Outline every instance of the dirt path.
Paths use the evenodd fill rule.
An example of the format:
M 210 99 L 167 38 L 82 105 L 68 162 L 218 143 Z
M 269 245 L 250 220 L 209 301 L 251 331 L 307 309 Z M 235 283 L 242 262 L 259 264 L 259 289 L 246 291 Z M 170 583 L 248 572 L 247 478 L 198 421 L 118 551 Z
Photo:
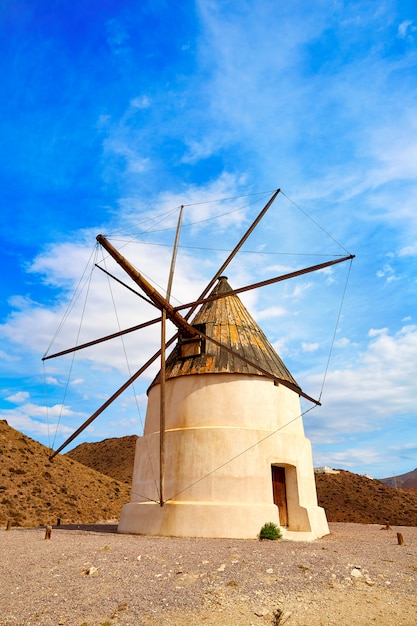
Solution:
M 164 625 L 181 626 L 201 624 L 223 626 L 333 626 L 355 625 L 414 626 L 417 622 L 417 528 L 395 528 L 381 531 L 381 526 L 332 523 L 330 535 L 313 543 L 161 538 L 121 535 L 111 532 L 115 527 L 89 527 L 53 529 L 51 541 L 45 541 L 45 529 L 0 530 L 0 547 L 1 553 L 0 626 L 111 626 Z M 403 533 L 404 545 L 398 546 L 396 532 Z

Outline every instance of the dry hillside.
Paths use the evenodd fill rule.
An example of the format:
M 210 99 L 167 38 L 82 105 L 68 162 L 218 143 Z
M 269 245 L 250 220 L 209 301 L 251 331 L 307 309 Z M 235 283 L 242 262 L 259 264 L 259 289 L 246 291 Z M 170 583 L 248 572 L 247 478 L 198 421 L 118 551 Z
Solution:
M 46 447 L 10 427 L 4 421 L 0 421 L 0 524 L 5 524 L 8 519 L 13 519 L 15 524 L 27 526 L 34 525 L 55 524 L 59 517 L 63 523 L 92 523 L 118 518 L 123 504 L 129 502 L 136 436 L 109 439 L 96 443 L 82 444 L 64 456 L 58 455 L 51 463 L 48 458 L 49 451 Z M 373 480 L 343 470 L 338 474 L 322 474 L 316 476 L 316 481 L 319 504 L 325 508 L 328 520 L 332 522 L 351 522 L 417 526 L 417 490 L 394 489 L 377 480 Z
M 7 422 L 0 420 L 0 524 L 5 525 L 10 518 L 15 525 L 30 526 L 56 524 L 59 517 L 63 523 L 92 523 L 119 518 L 122 506 L 130 500 L 130 487 L 71 459 L 59 455 L 50 463 L 48 448 L 8 426 Z
M 131 484 L 137 434 L 123 437 L 106 439 L 102 441 L 94 443 L 83 443 L 64 455 L 70 458 L 94 469 L 115 479 L 126 483 Z
M 393 489 L 376 480 L 371 480 L 363 476 L 342 470 L 339 474 L 328 474 L 316 475 L 316 481 L 319 504 L 325 508 L 328 520 L 332 522 L 351 522 L 384 524 L 387 520 L 394 525 L 417 526 L 417 492 L 403 489 Z M 125 480 L 131 480 L 133 465 L 135 443 L 136 437 L 124 437 L 119 439 L 109 439 L 104 442 L 83 444 L 67 454 L 101 472 L 114 477 L 120 475 Z M 123 463 L 122 459 L 126 459 L 126 467 L 122 467 Z
M 322 474 L 316 475 L 316 481 L 319 504 L 325 508 L 328 520 L 334 522 L 376 523 L 381 524 L 388 522 L 393 525 L 412 526 L 417 526 L 417 491 L 402 489 L 393 489 L 377 480 L 373 480 L 353 473 L 341 470 L 339 474 Z

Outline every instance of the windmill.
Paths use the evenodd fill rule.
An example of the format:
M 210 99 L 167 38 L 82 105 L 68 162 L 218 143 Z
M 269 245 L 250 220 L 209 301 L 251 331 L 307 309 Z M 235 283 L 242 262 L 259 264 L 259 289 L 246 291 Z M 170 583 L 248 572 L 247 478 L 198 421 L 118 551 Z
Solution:
M 155 535 L 254 538 L 264 522 L 273 521 L 282 526 L 288 539 L 312 540 L 329 532 L 325 513 L 317 504 L 310 443 L 304 435 L 300 396 L 316 404 L 321 404 L 302 390 L 239 298 L 239 293 L 328 267 L 355 258 L 350 255 L 233 290 L 223 272 L 268 210 L 281 190 L 277 190 L 273 195 L 197 300 L 175 308 L 169 301 L 182 212 L 180 216 L 166 297 L 156 290 L 102 234 L 96 240 L 122 268 L 161 312 L 161 348 L 143 366 L 52 454 L 51 459 L 72 441 L 135 380 L 159 357 L 161 368 L 148 390 L 148 404 L 143 436 L 138 438 L 133 476 L 131 502 L 123 507 L 118 532 Z M 167 343 L 165 334 L 165 325 L 168 318 L 178 331 Z M 49 358 L 105 340 L 120 333 L 43 358 Z M 166 359 L 166 349 L 175 342 L 175 347 Z M 156 320 L 134 327 L 144 327 Z

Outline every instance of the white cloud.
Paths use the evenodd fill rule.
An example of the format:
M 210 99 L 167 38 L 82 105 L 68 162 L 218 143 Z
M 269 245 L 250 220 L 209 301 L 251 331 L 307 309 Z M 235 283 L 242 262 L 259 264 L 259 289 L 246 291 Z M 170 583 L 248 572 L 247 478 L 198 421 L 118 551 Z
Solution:
M 368 331 L 368 336 L 371 337 L 376 337 L 387 334 L 389 330 L 386 326 L 385 328 L 376 329 L 372 328 Z
M 133 108 L 140 109 L 146 109 L 150 107 L 151 106 L 151 102 L 148 96 L 138 96 L 130 100 L 130 104 Z
M 60 384 L 56 378 L 51 376 L 46 376 L 45 379 L 46 384 L 49 385 L 53 386 L 58 385 Z
M 334 342 L 335 347 L 342 348 L 343 348 L 349 345 L 350 344 L 350 340 L 348 338 L 344 337 L 339 339 Z
M 302 342 L 301 345 L 303 352 L 314 352 L 318 350 L 319 346 L 319 344 L 315 342 L 313 343 Z
M 8 352 L 1 350 L 0 351 L 0 361 L 4 362 L 5 363 L 15 363 L 19 361 L 21 359 L 15 355 L 11 354 Z
M 323 452 L 316 453 L 314 461 L 315 465 L 327 465 L 336 468 L 340 468 L 349 469 L 353 471 L 358 467 L 365 467 L 373 465 L 375 466 L 387 461 L 387 451 L 369 446 L 363 447 L 355 447 L 347 448 L 342 451 L 338 451 L 322 453 Z
M 417 28 L 412 26 L 414 21 L 410 20 L 403 20 L 398 27 L 398 34 L 399 38 L 403 39 L 407 37 L 408 34 L 417 30 Z
M 417 378 L 417 327 L 410 325 L 391 335 L 387 329 L 371 330 L 369 334 L 371 339 L 366 349 L 348 369 L 328 371 L 323 396 L 323 406 L 314 413 L 315 427 L 311 437 L 318 444 L 323 443 L 322 435 L 325 431 L 327 443 L 344 441 L 355 433 L 377 431 L 396 417 L 414 415 L 417 398 L 417 390 L 415 382 Z M 318 388 L 321 383 L 320 377 L 315 375 L 306 377 L 304 384 L 305 389 Z
M 21 391 L 14 394 L 5 398 L 8 401 L 17 404 L 21 404 L 21 403 L 26 401 L 30 396 L 29 392 L 25 392 Z
M 417 242 L 416 244 L 405 246 L 404 247 L 400 249 L 399 254 L 400 257 L 407 256 L 417 256 Z
M 272 306 L 258 311 L 255 315 L 257 321 L 268 319 L 273 319 L 285 315 L 287 312 L 285 308 L 281 306 Z
M 27 412 L 27 407 L 20 407 L 19 409 L 7 410 L 0 410 L 1 419 L 5 419 L 8 424 L 17 430 L 27 433 L 36 437 L 46 437 L 51 438 L 57 434 L 65 436 L 73 432 L 74 428 L 55 422 L 50 422 L 42 421 L 33 418 L 29 412 Z

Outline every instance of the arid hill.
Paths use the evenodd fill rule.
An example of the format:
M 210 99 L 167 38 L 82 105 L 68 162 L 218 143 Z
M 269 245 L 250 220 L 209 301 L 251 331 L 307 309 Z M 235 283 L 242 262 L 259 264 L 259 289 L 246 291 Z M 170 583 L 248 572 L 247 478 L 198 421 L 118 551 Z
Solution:
M 56 524 L 59 517 L 63 523 L 95 523 L 119 518 L 122 506 L 130 500 L 130 487 L 123 482 L 118 481 L 81 464 L 74 460 L 59 455 L 50 463 L 48 448 L 12 428 L 4 421 L 0 420 L 0 524 L 4 525 L 11 519 L 15 525 L 30 526 Z
M 417 468 L 414 470 L 404 474 L 388 478 L 381 479 L 381 482 L 391 487 L 398 488 L 408 489 L 412 489 L 417 490 Z
M 109 439 L 96 443 L 82 444 L 64 456 L 59 455 L 50 463 L 47 448 L 0 421 L 0 524 L 5 525 L 8 519 L 12 519 L 16 525 L 29 526 L 55 524 L 59 517 L 63 523 L 94 523 L 118 519 L 122 506 L 130 500 L 130 484 L 132 473 L 136 436 Z M 339 474 L 316 474 L 316 481 L 319 504 L 325 508 L 328 520 L 332 522 L 351 522 L 417 526 L 417 491 L 390 487 L 381 482 L 341 470 Z
M 83 443 L 78 446 L 64 455 L 78 462 L 90 467 L 119 481 L 131 484 L 137 434 L 123 437 L 106 439 L 102 441 L 94 443 Z
M 417 526 L 417 491 L 402 489 L 394 489 L 377 480 L 373 480 L 350 472 L 341 470 L 339 474 L 316 474 L 316 482 L 319 504 L 324 507 L 329 521 L 336 522 L 375 523 L 382 524 L 389 523 L 393 525 Z
M 341 470 L 339 474 L 322 474 L 316 475 L 316 482 L 319 504 L 325 508 L 328 520 L 332 522 L 346 522 L 369 523 L 400 525 L 417 526 L 417 492 L 401 489 L 393 489 L 380 481 L 371 479 L 346 471 Z M 120 476 L 125 480 L 131 481 L 133 465 L 135 443 L 136 437 L 124 437 L 119 439 L 109 439 L 104 442 L 82 444 L 69 453 L 73 458 L 93 467 L 97 470 L 114 477 Z M 122 467 L 122 459 L 126 459 L 126 466 Z M 102 443 L 104 447 L 105 454 L 101 455 Z

